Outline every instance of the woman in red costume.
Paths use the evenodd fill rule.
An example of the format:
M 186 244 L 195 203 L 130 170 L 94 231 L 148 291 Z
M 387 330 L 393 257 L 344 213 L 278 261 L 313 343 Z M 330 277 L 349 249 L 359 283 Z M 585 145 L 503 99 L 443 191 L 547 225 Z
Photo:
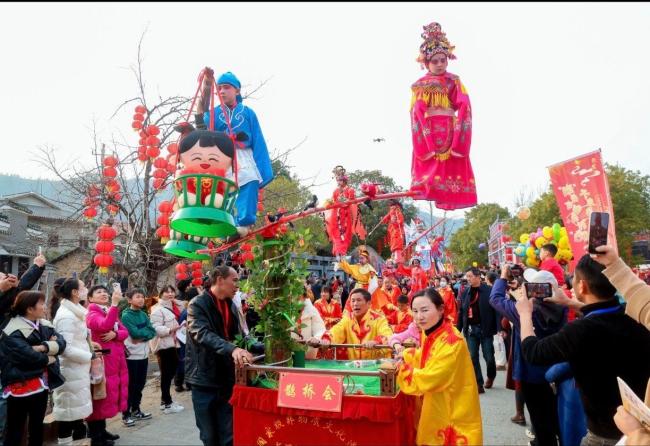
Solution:
M 402 262 L 403 260 L 404 238 L 404 220 L 401 203 L 397 199 L 392 199 L 390 202 L 389 212 L 382 218 L 381 223 L 388 224 L 387 233 L 387 237 L 389 241 L 392 258 L 395 262 Z
M 471 109 L 469 97 L 458 76 L 447 72 L 448 59 L 456 59 L 453 53 L 454 47 L 450 44 L 438 23 L 433 22 L 425 27 L 418 62 L 428 69 L 428 73 L 412 85 L 411 124 L 413 149 L 412 162 L 412 191 L 417 192 L 413 199 L 435 201 L 437 208 L 448 210 L 466 208 L 476 205 L 477 200 L 474 176 L 469 156 L 471 141 Z

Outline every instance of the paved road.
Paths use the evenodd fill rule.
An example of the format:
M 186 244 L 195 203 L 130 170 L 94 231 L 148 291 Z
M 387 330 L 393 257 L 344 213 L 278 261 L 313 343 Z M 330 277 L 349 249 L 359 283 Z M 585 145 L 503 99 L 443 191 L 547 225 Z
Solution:
M 160 392 L 157 379 L 153 378 L 149 380 L 144 392 L 143 409 L 154 414 L 153 419 L 140 422 L 135 427 L 127 428 L 122 425 L 119 416 L 108 422 L 109 431 L 120 434 L 121 438 L 117 441 L 117 445 L 197 445 L 201 444 L 195 422 L 191 402 L 190 392 L 175 393 L 172 388 L 173 399 L 185 407 L 182 413 L 166 415 L 162 414 L 159 408 L 159 398 Z M 483 419 L 484 435 L 484 445 L 527 445 L 528 439 L 525 435 L 525 428 L 514 424 L 509 419 L 514 413 L 514 392 L 509 390 L 505 389 L 505 372 L 499 370 L 494 388 L 486 390 L 485 394 L 480 395 L 480 400 Z

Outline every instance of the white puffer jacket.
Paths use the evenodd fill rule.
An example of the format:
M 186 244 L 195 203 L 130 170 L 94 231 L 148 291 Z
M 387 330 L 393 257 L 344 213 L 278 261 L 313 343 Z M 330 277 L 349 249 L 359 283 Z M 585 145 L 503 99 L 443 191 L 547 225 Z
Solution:
M 72 421 L 87 418 L 93 410 L 90 387 L 90 365 L 92 354 L 87 339 L 89 332 L 85 324 L 86 309 L 82 306 L 74 303 L 67 299 L 62 299 L 61 303 L 53 322 L 56 331 L 63 336 L 66 342 L 66 348 L 63 354 L 59 356 L 61 372 L 65 379 L 65 383 L 60 387 L 56 388 L 53 393 L 53 418 L 58 421 Z
M 171 334 L 171 330 L 179 326 L 171 306 L 176 305 L 182 311 L 182 304 L 175 300 L 167 301 L 160 299 L 158 303 L 151 308 L 150 320 L 158 335 L 150 341 L 151 350 L 155 353 L 161 350 L 172 348 L 179 348 L 180 344 L 175 334 Z

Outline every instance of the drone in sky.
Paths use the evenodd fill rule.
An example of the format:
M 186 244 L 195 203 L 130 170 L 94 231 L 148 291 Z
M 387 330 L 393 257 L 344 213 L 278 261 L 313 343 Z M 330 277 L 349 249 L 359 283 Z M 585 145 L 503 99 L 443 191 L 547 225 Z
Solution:
M 373 142 L 378 142 L 376 143 L 383 142 L 385 141 L 385 138 L 375 138 L 374 137 Z

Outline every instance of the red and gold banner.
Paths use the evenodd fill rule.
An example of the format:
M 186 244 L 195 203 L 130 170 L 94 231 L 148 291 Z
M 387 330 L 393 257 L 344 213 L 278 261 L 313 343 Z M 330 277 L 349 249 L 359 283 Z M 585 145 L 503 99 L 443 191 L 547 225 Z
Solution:
M 589 232 L 590 216 L 592 212 L 606 212 L 610 213 L 608 237 L 608 244 L 617 247 L 615 232 L 614 216 L 607 176 L 603 166 L 600 149 L 598 150 L 548 167 L 553 188 L 561 216 L 568 233 L 574 259 L 570 264 L 571 270 L 573 270 L 577 262 L 585 253 L 589 238 Z
M 415 444 L 415 398 L 401 393 L 394 397 L 354 396 L 344 395 L 341 412 L 333 412 L 277 407 L 277 391 L 273 390 L 235 385 L 230 402 L 233 406 L 234 444 L 238 446 L 317 446 L 330 445 L 334 446 L 409 445 Z
M 283 407 L 337 412 L 341 412 L 341 407 L 343 392 L 343 376 L 337 375 L 307 374 L 299 373 L 280 373 L 278 397 L 277 404 L 279 407 Z

